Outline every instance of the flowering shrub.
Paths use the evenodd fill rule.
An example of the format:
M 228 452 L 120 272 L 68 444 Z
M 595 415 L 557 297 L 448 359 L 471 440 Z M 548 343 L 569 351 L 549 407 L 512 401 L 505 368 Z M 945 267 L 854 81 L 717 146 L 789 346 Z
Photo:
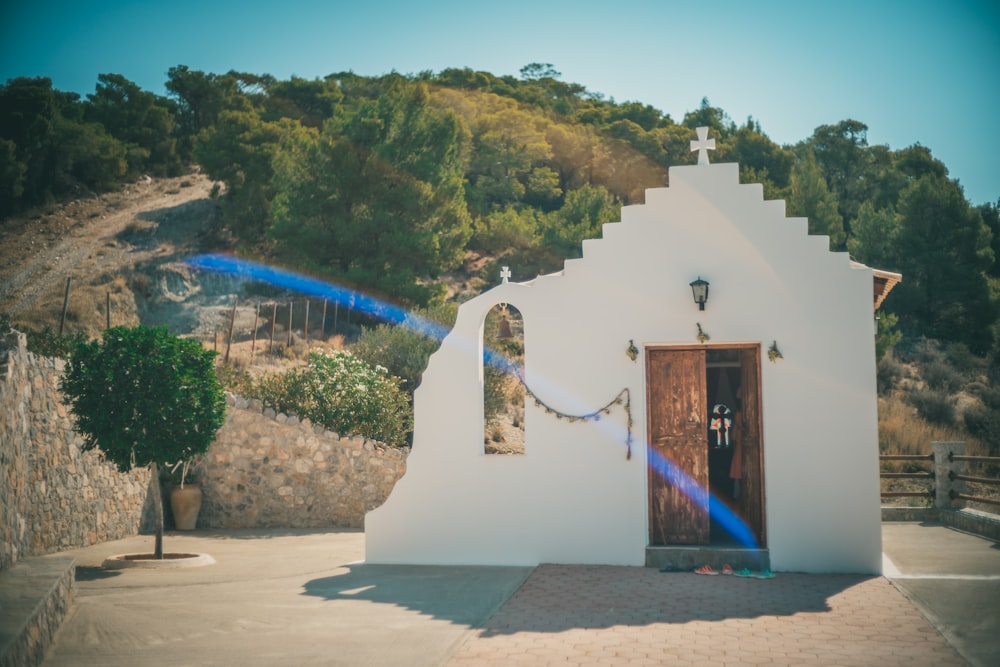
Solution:
M 412 409 L 399 379 L 389 375 L 387 370 L 380 366 L 373 367 L 345 350 L 329 353 L 310 353 L 309 366 L 262 378 L 251 392 L 266 405 L 278 411 L 293 414 L 345 435 L 359 435 L 395 446 L 405 446 L 412 427 Z

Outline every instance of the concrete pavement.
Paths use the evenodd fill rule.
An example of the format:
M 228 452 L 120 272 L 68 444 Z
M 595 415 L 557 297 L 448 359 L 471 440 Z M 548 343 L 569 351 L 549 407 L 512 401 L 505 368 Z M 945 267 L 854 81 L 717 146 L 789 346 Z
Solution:
M 884 524 L 884 547 L 893 579 L 848 575 L 779 574 L 770 580 L 662 572 L 647 568 L 545 565 L 538 568 L 380 566 L 363 564 L 364 533 L 278 530 L 175 533 L 165 537 L 165 551 L 211 553 L 215 565 L 162 571 L 102 569 L 99 564 L 109 555 L 150 551 L 153 538 L 142 536 L 67 553 L 77 558 L 77 593 L 74 609 L 60 630 L 44 665 L 452 665 L 568 664 L 743 665 L 994 665 L 1000 663 L 995 629 L 1000 618 L 1000 552 L 994 543 L 938 526 Z
M 944 525 L 888 522 L 883 524 L 884 575 L 905 595 L 964 657 L 977 667 L 994 667 L 1000 664 L 1000 544 L 984 538 L 955 530 Z

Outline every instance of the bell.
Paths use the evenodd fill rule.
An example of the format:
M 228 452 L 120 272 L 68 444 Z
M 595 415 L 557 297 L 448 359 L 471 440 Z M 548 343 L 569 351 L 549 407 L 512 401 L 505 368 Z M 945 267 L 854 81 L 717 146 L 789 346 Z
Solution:
M 506 316 L 503 316 L 498 324 L 498 328 L 497 339 L 511 339 L 513 336 L 510 323 Z

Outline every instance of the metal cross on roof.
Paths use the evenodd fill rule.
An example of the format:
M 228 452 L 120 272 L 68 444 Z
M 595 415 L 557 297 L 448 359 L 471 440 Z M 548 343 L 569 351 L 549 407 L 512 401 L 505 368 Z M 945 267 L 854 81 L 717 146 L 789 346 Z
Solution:
M 697 165 L 708 165 L 709 162 L 707 150 L 715 150 L 715 139 L 708 139 L 708 127 L 697 127 L 696 132 L 698 137 L 697 141 L 692 140 L 690 143 L 690 151 L 699 151 L 698 160 Z
M 511 273 L 508 266 L 503 266 L 500 275 L 502 280 L 502 284 L 507 284 L 510 277 L 511 277 Z

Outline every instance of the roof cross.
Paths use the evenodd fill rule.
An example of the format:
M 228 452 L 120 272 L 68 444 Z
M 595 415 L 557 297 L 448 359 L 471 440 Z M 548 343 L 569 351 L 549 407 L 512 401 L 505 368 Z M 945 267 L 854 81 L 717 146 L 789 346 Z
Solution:
M 698 127 L 696 130 L 698 141 L 692 140 L 690 143 L 690 151 L 699 151 L 697 165 L 708 165 L 709 162 L 707 150 L 715 150 L 715 139 L 707 139 L 708 127 Z
M 502 280 L 502 284 L 507 284 L 510 277 L 511 277 L 511 273 L 508 266 L 503 266 L 500 275 Z

